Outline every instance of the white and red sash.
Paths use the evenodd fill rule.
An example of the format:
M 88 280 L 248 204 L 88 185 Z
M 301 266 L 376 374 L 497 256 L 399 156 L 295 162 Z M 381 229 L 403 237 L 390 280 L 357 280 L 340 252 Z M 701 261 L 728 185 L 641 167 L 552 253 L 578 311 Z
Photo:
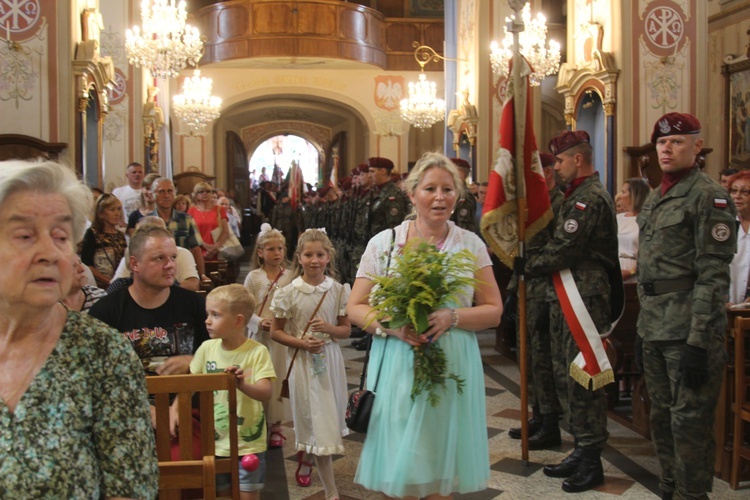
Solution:
M 580 351 L 570 367 L 570 375 L 574 380 L 587 389 L 596 390 L 614 381 L 614 373 L 605 351 L 601 336 L 583 302 L 570 269 L 553 272 L 552 277 L 558 299 L 568 326 Z M 605 335 L 609 334 L 615 326 L 616 320 L 610 329 Z

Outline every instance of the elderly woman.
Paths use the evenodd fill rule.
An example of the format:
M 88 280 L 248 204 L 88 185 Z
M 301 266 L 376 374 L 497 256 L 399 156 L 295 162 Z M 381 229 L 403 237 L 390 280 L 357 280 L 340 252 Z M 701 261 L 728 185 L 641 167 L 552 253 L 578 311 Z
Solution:
M 85 313 L 87 314 L 92 305 L 102 297 L 108 293 L 104 290 L 87 284 L 88 280 L 87 271 L 88 267 L 83 264 L 80 259 L 76 257 L 73 263 L 73 271 L 71 288 L 67 295 L 61 300 L 68 309 Z
M 161 175 L 156 173 L 149 173 L 144 179 L 142 184 L 139 204 L 139 208 L 130 213 L 128 220 L 126 232 L 128 236 L 132 236 L 133 233 L 138 222 L 144 217 L 156 210 L 154 195 L 151 189 L 153 182 L 157 179 L 161 178 Z
M 731 278 L 728 303 L 732 305 L 750 301 L 750 284 L 748 278 L 750 274 L 750 171 L 745 170 L 738 173 L 729 178 L 728 189 L 736 207 L 739 224 L 737 232 L 737 251 L 730 265 L 730 274 Z
M 372 340 L 368 389 L 374 385 L 375 373 L 379 373 L 377 393 L 367 434 L 355 478 L 363 487 L 397 498 L 445 498 L 456 492 L 464 493 L 483 490 L 489 477 L 489 460 L 486 431 L 484 380 L 481 357 L 475 332 L 497 326 L 502 313 L 502 302 L 485 245 L 477 235 L 457 227 L 449 218 L 464 185 L 449 158 L 437 153 L 426 153 L 415 165 L 404 184 L 417 216 L 395 228 L 395 244 L 391 246 L 392 230 L 385 230 L 371 239 L 362 257 L 347 309 L 352 323 L 364 328 L 372 310 L 367 300 L 373 287 L 371 276 L 385 275 L 389 250 L 395 262 L 399 257 L 399 247 L 412 240 L 424 240 L 432 243 L 443 252 L 457 252 L 465 248 L 477 257 L 476 289 L 458 300 L 452 308 L 435 309 L 428 317 L 429 329 L 418 336 L 409 327 L 393 330 L 385 328 L 376 321 L 366 326 L 367 333 L 378 333 Z M 448 367 L 466 382 L 461 394 L 453 382 L 446 384 L 439 404 L 433 407 L 424 393 L 411 400 L 414 363 L 414 347 L 433 341 L 443 348 Z
M 210 184 L 204 182 L 200 182 L 194 186 L 193 193 L 195 200 L 195 204 L 189 208 L 188 213 L 193 217 L 201 235 L 203 242 L 203 255 L 208 260 L 217 258 L 219 250 L 226 241 L 229 236 L 228 218 L 225 210 L 216 203 L 212 196 L 214 189 Z M 219 235 L 215 230 L 220 227 L 222 229 Z M 213 236 L 217 233 L 218 237 Z
M 638 252 L 639 230 L 636 219 L 641 210 L 642 206 L 651 190 L 646 180 L 641 178 L 632 178 L 625 181 L 620 191 L 617 195 L 618 199 L 616 203 L 619 208 L 617 216 L 618 232 L 618 248 L 622 277 L 624 282 L 635 282 L 636 262 Z
M 91 201 L 89 189 L 79 182 L 72 171 L 52 162 L 39 163 L 0 161 L 0 343 L 0 473 L 3 496 L 9 498 L 151 498 L 156 495 L 158 476 L 143 370 L 135 354 L 123 335 L 86 315 L 67 310 L 60 302 L 68 293 L 72 280 L 75 243 L 81 238 Z

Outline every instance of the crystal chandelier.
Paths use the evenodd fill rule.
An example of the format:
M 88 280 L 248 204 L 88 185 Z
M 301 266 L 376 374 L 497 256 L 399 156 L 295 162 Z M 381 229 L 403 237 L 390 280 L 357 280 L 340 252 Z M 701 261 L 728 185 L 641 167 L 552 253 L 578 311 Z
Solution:
M 529 77 L 531 86 L 539 86 L 545 77 L 557 73 L 559 68 L 561 59 L 560 44 L 553 40 L 549 40 L 549 48 L 545 48 L 547 31 L 546 20 L 542 13 L 538 13 L 535 19 L 531 18 L 530 8 L 527 2 L 522 11 L 522 18 L 525 29 L 519 33 L 520 52 L 527 60 L 533 71 Z M 513 35 L 505 26 L 504 31 L 504 36 L 501 47 L 497 42 L 492 41 L 490 57 L 493 71 L 496 77 L 508 77 L 509 62 L 512 57 L 513 45 Z M 514 19 L 506 18 L 506 23 L 510 23 Z
M 423 129 L 431 127 L 433 124 L 444 119 L 445 111 L 445 101 L 436 97 L 436 82 L 428 81 L 424 72 L 420 72 L 418 82 L 409 82 L 409 98 L 400 100 L 400 112 L 403 119 L 418 128 Z
M 424 72 L 424 66 L 432 60 L 436 62 L 445 58 L 439 55 L 430 47 L 414 42 L 415 52 L 415 58 L 420 65 L 421 70 L 418 82 L 409 82 L 409 98 L 400 100 L 400 112 L 402 119 L 420 129 L 426 129 L 445 118 L 445 101 L 437 98 L 436 83 L 428 80 Z
M 175 6 L 175 0 L 143 0 L 141 4 L 141 17 L 143 25 L 143 33 L 138 26 L 126 31 L 126 47 L 129 63 L 149 69 L 153 77 L 164 79 L 177 77 L 180 71 L 188 65 L 196 66 L 203 53 L 203 40 L 197 28 L 186 24 L 187 15 L 185 1 L 181 1 Z
M 206 135 L 208 123 L 219 117 L 221 109 L 221 98 L 211 95 L 213 81 L 209 78 L 200 76 L 200 70 L 195 69 L 193 76 L 185 79 L 183 84 L 182 93 L 173 96 L 173 107 L 175 114 L 185 122 L 190 129 L 189 135 Z

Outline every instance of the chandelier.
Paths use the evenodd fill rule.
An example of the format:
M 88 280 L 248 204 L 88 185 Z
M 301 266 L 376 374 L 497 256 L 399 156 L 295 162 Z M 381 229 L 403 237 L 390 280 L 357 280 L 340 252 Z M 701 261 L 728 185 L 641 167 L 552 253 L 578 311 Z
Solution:
M 180 71 L 188 65 L 196 66 L 203 53 L 203 40 L 197 28 L 186 24 L 187 15 L 185 1 L 181 1 L 175 6 L 175 0 L 143 0 L 141 4 L 141 17 L 143 25 L 143 33 L 138 26 L 126 31 L 126 47 L 129 63 L 149 69 L 154 78 L 164 79 L 177 77 Z
M 436 83 L 428 80 L 424 72 L 424 66 L 431 60 L 435 62 L 445 58 L 439 55 L 430 47 L 413 42 L 415 49 L 415 58 L 420 65 L 421 71 L 417 82 L 409 82 L 409 98 L 400 100 L 400 112 L 402 119 L 418 128 L 423 129 L 429 128 L 435 123 L 444 119 L 445 115 L 445 101 L 437 98 Z
M 542 13 L 538 13 L 535 19 L 531 18 L 530 8 L 527 2 L 522 11 L 524 30 L 519 33 L 520 52 L 527 60 L 533 71 L 529 77 L 531 86 L 539 86 L 545 77 L 557 73 L 559 68 L 561 59 L 560 44 L 553 40 L 549 40 L 549 48 L 545 48 L 547 31 L 546 20 Z M 504 31 L 504 36 L 501 47 L 497 42 L 492 41 L 490 57 L 493 71 L 496 77 L 507 77 L 509 73 L 509 62 L 512 57 L 513 47 L 513 34 L 505 26 Z M 515 17 L 506 18 L 506 23 L 511 23 Z
M 173 107 L 175 114 L 187 124 L 190 129 L 189 135 L 206 135 L 208 123 L 219 117 L 222 100 L 218 97 L 211 95 L 213 81 L 209 78 L 200 76 L 200 70 L 195 69 L 193 77 L 185 78 L 182 89 L 182 93 L 173 96 Z

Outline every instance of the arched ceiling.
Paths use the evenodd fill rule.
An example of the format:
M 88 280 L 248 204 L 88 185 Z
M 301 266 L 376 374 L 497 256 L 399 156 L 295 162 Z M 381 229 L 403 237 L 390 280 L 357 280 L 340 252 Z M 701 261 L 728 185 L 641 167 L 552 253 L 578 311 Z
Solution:
M 233 127 L 240 129 L 261 123 L 276 121 L 298 121 L 314 123 L 337 130 L 353 123 L 361 123 L 362 119 L 352 109 L 331 100 L 327 100 L 307 95 L 275 95 L 267 97 L 249 100 L 238 103 L 222 111 L 220 120 L 225 120 L 231 123 Z

